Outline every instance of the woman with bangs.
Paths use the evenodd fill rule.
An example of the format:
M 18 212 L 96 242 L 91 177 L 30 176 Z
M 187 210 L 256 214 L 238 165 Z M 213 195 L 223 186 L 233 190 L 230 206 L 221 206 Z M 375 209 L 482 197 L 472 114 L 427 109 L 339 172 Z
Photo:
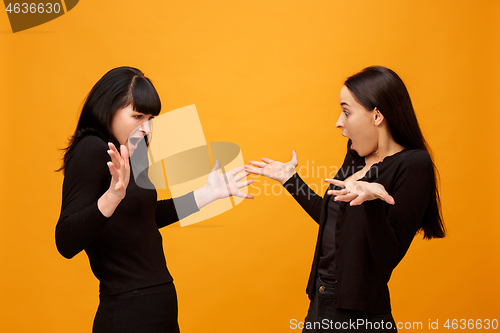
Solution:
M 310 299 L 309 309 L 305 319 L 303 332 L 351 331 L 356 332 L 393 332 L 398 330 L 392 316 L 388 283 L 393 270 L 403 258 L 417 232 L 422 231 L 425 239 L 445 237 L 445 229 L 442 221 L 436 171 L 426 142 L 422 134 L 407 90 L 403 82 L 395 72 L 385 67 L 373 66 L 365 69 L 347 79 L 340 92 L 340 103 L 341 111 L 336 126 L 349 141 L 343 165 L 334 178 L 324 180 L 331 183 L 323 198 L 310 189 L 296 172 L 297 154 L 293 150 L 291 161 L 284 163 L 265 158 L 260 161 L 250 161 L 246 171 L 279 181 L 319 226 L 319 230 L 312 267 L 306 291 Z
M 93 272 L 100 282 L 100 303 L 94 320 L 93 329 L 94 333 L 129 332 L 134 333 L 179 332 L 177 298 L 173 280 L 167 268 L 162 245 L 162 238 L 158 229 L 171 224 L 195 212 L 213 201 L 233 195 L 248 198 L 253 198 L 238 190 L 253 181 L 241 181 L 247 174 L 242 166 L 223 174 L 219 174 L 219 162 L 215 163 L 205 186 L 179 198 L 172 199 L 157 201 L 157 192 L 149 181 L 150 187 L 139 186 L 136 182 L 140 176 L 144 182 L 144 175 L 131 175 L 129 157 L 135 153 L 147 155 L 139 149 L 139 141 L 147 138 L 150 132 L 150 120 L 160 113 L 161 103 L 153 84 L 140 70 L 129 67 L 119 67 L 108 72 L 98 81 L 87 96 L 75 131 L 65 151 L 62 168 L 64 175 L 61 212 L 56 228 L 56 245 L 61 254 L 68 259 L 85 250 Z

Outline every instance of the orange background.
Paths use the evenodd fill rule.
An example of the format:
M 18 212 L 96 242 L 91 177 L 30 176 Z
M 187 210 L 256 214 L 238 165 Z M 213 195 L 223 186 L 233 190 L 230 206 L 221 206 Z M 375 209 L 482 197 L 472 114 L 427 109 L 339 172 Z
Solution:
M 395 270 L 390 283 L 394 318 L 398 322 L 424 322 L 439 320 L 440 327 L 448 319 L 500 319 L 498 173 L 498 141 L 500 74 L 500 1 L 331 1 L 212 1 L 108 1 L 82 0 L 72 11 L 55 20 L 21 33 L 12 34 L 5 12 L 0 13 L 0 132 L 1 152 L 0 175 L 0 332 L 89 332 L 98 302 L 98 284 L 83 253 L 68 261 L 58 254 L 54 242 L 54 230 L 60 209 L 62 174 L 53 172 L 60 166 L 61 151 L 75 127 L 82 101 L 94 83 L 109 69 L 123 64 L 140 68 L 153 80 L 161 96 L 164 112 L 195 103 L 208 141 L 237 142 L 246 161 L 264 156 L 284 161 L 289 159 L 292 148 L 298 151 L 300 174 L 313 186 L 320 188 L 326 175 L 317 166 L 340 167 L 347 143 L 334 126 L 340 111 L 338 97 L 343 79 L 369 65 L 385 65 L 395 70 L 407 84 L 423 131 L 432 148 L 441 174 L 443 212 L 450 236 L 442 240 L 422 241 L 418 235 L 402 263 Z M 214 332 L 299 332 L 290 328 L 290 319 L 304 320 L 308 305 L 305 289 L 318 227 L 291 197 L 285 194 L 277 184 L 260 177 L 250 191 L 260 195 L 215 218 L 184 228 L 174 225 L 162 230 L 168 266 L 175 280 L 179 297 L 181 331 L 185 333 Z

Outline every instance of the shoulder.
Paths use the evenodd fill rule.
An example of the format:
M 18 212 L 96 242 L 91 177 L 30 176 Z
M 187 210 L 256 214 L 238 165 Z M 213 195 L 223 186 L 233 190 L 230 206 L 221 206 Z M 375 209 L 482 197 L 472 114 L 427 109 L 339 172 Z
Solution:
M 420 149 L 408 149 L 402 152 L 401 161 L 401 165 L 408 168 L 412 169 L 416 169 L 425 168 L 423 169 L 433 168 L 433 162 L 430 156 L 427 151 Z
M 92 135 L 87 135 L 79 141 L 77 145 L 76 144 L 75 149 L 84 150 L 91 152 L 98 150 L 102 150 L 103 148 L 107 150 L 107 143 L 102 139 L 96 136 Z
M 99 198 L 105 191 L 109 185 L 111 178 L 107 163 L 110 159 L 107 150 L 107 146 L 106 142 L 98 137 L 89 135 L 83 138 L 75 144 L 69 155 L 65 170 L 63 188 L 63 208 L 73 202 L 80 203 L 86 203 L 81 207 L 88 207 L 91 203 Z
M 415 186 L 426 186 L 425 184 L 434 184 L 434 167 L 432 159 L 427 151 L 419 149 L 408 149 L 401 153 L 399 164 L 395 175 L 397 179 L 403 182 L 408 182 L 414 183 Z
M 70 154 L 67 164 L 67 168 L 71 168 L 73 164 L 78 164 L 80 169 L 83 165 L 83 167 L 89 167 L 91 170 L 95 164 L 103 165 L 107 167 L 106 163 L 110 160 L 108 153 L 107 154 L 108 147 L 107 143 L 102 139 L 96 136 L 92 135 L 88 135 L 83 138 L 75 145 Z
M 87 135 L 78 142 L 75 146 L 73 150 L 73 155 L 83 155 L 88 157 L 93 156 L 97 157 L 100 156 L 106 156 L 107 154 L 108 146 L 106 142 L 102 139 L 96 136 L 92 135 Z

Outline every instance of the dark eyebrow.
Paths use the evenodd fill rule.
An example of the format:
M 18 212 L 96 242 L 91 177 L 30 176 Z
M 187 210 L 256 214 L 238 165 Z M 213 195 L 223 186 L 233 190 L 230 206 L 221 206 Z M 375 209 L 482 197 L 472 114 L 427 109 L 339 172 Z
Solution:
M 350 105 L 344 102 L 341 102 L 340 105 L 343 106 L 348 106 Z

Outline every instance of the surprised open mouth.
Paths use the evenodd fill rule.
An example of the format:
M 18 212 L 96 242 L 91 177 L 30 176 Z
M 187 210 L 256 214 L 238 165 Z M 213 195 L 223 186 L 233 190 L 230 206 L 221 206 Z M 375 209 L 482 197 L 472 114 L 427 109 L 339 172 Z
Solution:
M 137 147 L 140 140 L 141 142 L 142 137 L 130 137 L 129 140 L 129 147 L 134 149 L 134 151 Z

